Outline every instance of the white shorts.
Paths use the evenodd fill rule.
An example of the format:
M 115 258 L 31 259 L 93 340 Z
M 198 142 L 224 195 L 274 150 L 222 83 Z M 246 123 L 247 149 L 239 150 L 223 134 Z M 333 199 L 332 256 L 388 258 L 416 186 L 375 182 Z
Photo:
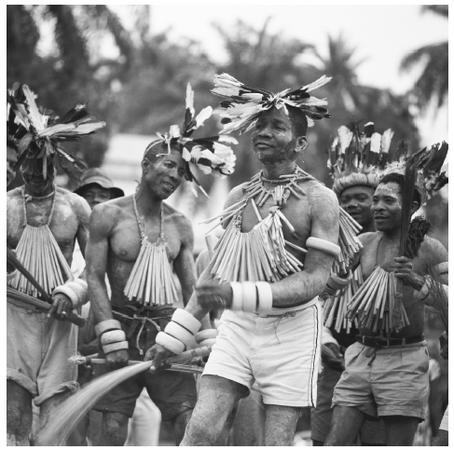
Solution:
M 444 414 L 441 422 L 439 428 L 441 430 L 448 431 L 448 407 L 447 407 Z
M 236 382 L 250 389 L 253 385 L 262 394 L 264 404 L 298 407 L 314 407 L 317 396 L 317 377 L 319 365 L 322 321 L 321 323 L 321 307 L 315 298 L 300 310 L 278 316 L 262 317 L 252 313 L 225 311 L 221 318 L 216 341 L 202 375 L 216 375 Z

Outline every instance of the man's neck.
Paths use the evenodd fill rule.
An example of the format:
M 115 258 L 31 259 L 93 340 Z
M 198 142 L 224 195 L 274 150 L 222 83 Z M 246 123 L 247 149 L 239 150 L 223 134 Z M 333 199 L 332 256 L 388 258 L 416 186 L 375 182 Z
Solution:
M 395 228 L 395 229 L 383 231 L 381 233 L 385 241 L 393 242 L 400 241 L 400 228 Z
M 292 174 L 296 169 L 297 165 L 295 161 L 289 161 L 287 160 L 285 161 L 274 162 L 269 164 L 265 163 L 262 165 L 262 169 L 264 177 L 268 179 L 278 179 L 282 175 Z
M 39 192 L 33 192 L 25 183 L 24 188 L 24 194 L 36 200 L 45 199 L 51 197 L 52 195 L 55 191 L 55 184 L 50 185 L 45 189 Z
M 162 199 L 156 197 L 147 187 L 142 184 L 140 184 L 135 194 L 136 203 L 141 215 L 148 216 L 153 216 L 159 212 L 162 204 Z

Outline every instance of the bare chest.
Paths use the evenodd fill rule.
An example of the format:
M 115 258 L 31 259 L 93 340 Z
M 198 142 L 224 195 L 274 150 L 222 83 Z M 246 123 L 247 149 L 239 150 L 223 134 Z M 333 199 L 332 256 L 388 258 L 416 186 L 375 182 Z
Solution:
M 118 262 L 131 263 L 135 262 L 139 254 L 142 243 L 142 238 L 137 221 L 132 217 L 128 217 L 116 226 L 110 238 L 110 252 Z M 170 261 L 172 261 L 178 256 L 181 246 L 181 239 L 179 231 L 175 223 L 169 219 L 163 219 L 162 233 L 160 230 L 159 221 L 144 223 L 144 238 L 151 243 L 157 243 L 162 242 L 166 247 L 167 253 Z
M 311 226 L 310 207 L 307 197 L 298 198 L 290 196 L 280 210 L 284 217 L 280 219 L 284 236 L 286 240 L 300 246 L 304 246 L 306 240 L 310 235 Z M 273 199 L 268 199 L 263 206 L 255 208 L 250 200 L 248 202 L 242 213 L 241 222 L 241 231 L 248 232 L 262 219 L 271 213 L 276 206 Z
M 79 220 L 72 208 L 65 200 L 57 197 L 55 204 L 52 209 L 52 200 L 41 202 L 28 202 L 24 205 L 23 199 L 8 201 L 7 214 L 7 225 L 8 245 L 15 248 L 19 242 L 26 225 L 34 227 L 40 227 L 48 225 L 53 236 L 67 258 L 71 255 L 79 226 Z

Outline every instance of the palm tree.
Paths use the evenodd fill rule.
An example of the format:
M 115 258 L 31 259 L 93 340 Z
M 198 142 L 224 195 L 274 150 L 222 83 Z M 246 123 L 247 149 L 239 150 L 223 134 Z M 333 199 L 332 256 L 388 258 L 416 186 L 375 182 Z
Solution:
M 435 99 L 438 107 L 442 106 L 445 102 L 447 98 L 448 88 L 448 41 L 438 43 L 430 44 L 417 49 L 409 53 L 401 62 L 401 70 L 408 71 L 419 66 L 423 67 L 422 71 L 415 83 L 412 92 L 415 96 L 417 105 L 423 108 L 427 107 L 430 102 Z M 448 5 L 430 5 L 422 7 L 422 11 L 430 11 L 441 17 L 448 18 Z

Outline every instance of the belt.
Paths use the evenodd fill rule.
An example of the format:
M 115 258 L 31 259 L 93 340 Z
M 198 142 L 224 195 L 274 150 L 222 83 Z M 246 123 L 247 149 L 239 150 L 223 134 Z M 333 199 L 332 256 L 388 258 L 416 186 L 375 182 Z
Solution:
M 361 343 L 366 346 L 378 348 L 383 348 L 395 346 L 401 346 L 410 344 L 417 343 L 424 341 L 424 336 L 421 335 L 407 338 L 387 338 L 379 337 L 357 336 L 356 341 Z

